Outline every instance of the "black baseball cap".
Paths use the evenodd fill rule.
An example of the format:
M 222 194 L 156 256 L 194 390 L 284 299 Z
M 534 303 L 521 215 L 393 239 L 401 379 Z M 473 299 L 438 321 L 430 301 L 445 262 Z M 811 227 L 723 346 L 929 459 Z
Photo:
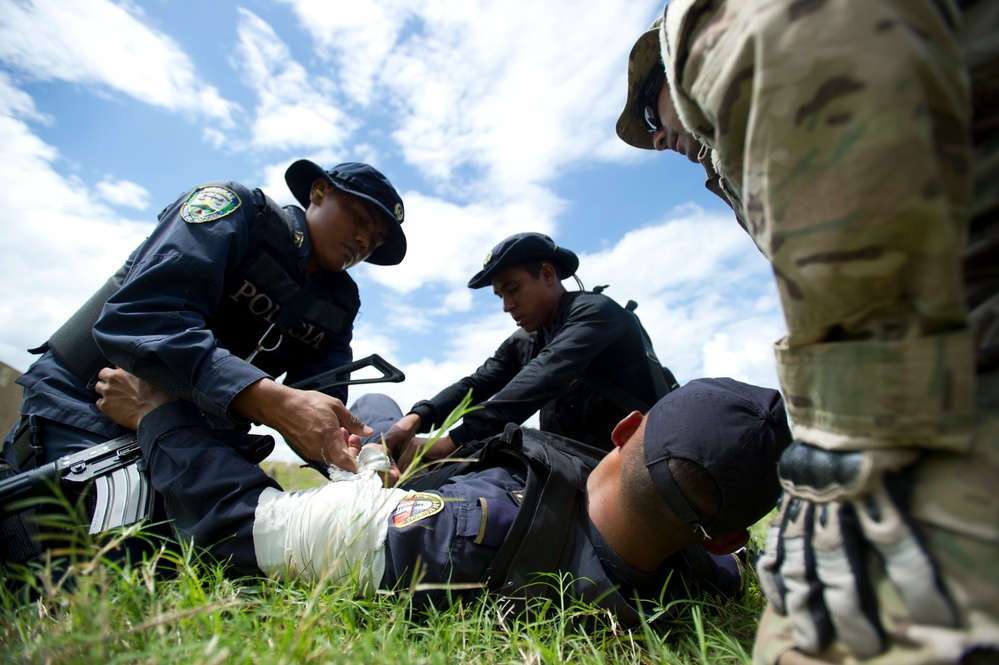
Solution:
M 709 536 L 716 537 L 746 529 L 767 515 L 775 505 L 780 493 L 777 464 L 781 453 L 792 441 L 782 397 L 778 391 L 740 382 L 730 378 L 705 378 L 691 381 L 663 397 L 647 414 L 644 437 L 645 464 L 663 500 L 683 523 L 700 525 Z M 701 515 L 690 504 L 673 478 L 668 463 L 671 458 L 684 458 L 701 466 L 713 477 L 721 492 L 721 508 L 716 516 Z
M 384 244 L 373 252 L 365 261 L 378 265 L 395 265 L 401 262 L 406 254 L 407 242 L 401 227 L 405 214 L 401 197 L 385 176 L 375 168 L 365 163 L 351 162 L 339 164 L 327 170 L 308 160 L 295 161 L 287 170 L 285 176 L 289 189 L 301 205 L 307 209 L 310 203 L 310 188 L 315 179 L 325 179 L 334 187 L 371 202 L 383 213 L 388 221 L 389 233 Z
M 536 261 L 548 262 L 558 267 L 562 279 L 572 276 L 578 268 L 578 257 L 572 252 L 559 246 L 547 235 L 531 232 L 514 234 L 500 242 L 487 255 L 483 263 L 483 268 L 468 283 L 469 288 L 476 289 L 487 286 L 497 274 L 508 268 Z

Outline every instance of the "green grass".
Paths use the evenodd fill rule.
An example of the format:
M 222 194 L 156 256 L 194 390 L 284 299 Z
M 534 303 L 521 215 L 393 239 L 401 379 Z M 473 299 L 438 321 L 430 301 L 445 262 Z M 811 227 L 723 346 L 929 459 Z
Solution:
M 323 483 L 327 480 L 315 470 L 301 463 L 275 462 L 265 461 L 260 464 L 261 468 L 273 478 L 286 490 L 293 490 L 306 489 Z
M 407 592 L 357 599 L 346 589 L 258 578 L 228 579 L 222 565 L 204 563 L 191 548 L 164 545 L 136 564 L 115 563 L 113 555 L 124 538 L 143 534 L 140 528 L 130 528 L 91 540 L 82 528 L 67 570 L 39 563 L 30 570 L 6 570 L 6 579 L 28 585 L 18 591 L 0 590 L 0 663 L 391 663 L 395 665 L 413 663 L 749 663 L 755 625 L 765 603 L 753 576 L 742 599 L 720 603 L 710 599 L 675 604 L 672 619 L 661 616 L 633 630 L 620 625 L 606 611 L 561 597 L 549 606 L 539 601 L 520 611 L 501 598 L 486 597 L 441 611 L 414 611 Z
M 721 602 L 711 598 L 676 603 L 636 629 L 620 625 L 610 613 L 558 594 L 555 601 L 536 601 L 521 609 L 502 598 L 486 596 L 439 611 L 413 609 L 408 590 L 358 599 L 347 589 L 295 581 L 279 582 L 264 578 L 228 579 L 221 564 L 207 563 L 191 547 L 155 541 L 146 527 L 133 526 L 92 537 L 88 535 L 78 506 L 75 520 L 59 522 L 69 542 L 60 544 L 61 558 L 24 567 L 0 567 L 5 583 L 0 586 L 0 663 L 80 663 L 104 665 L 123 663 L 387 663 L 394 665 L 470 663 L 585 663 L 750 664 L 752 641 L 765 600 L 752 573 L 742 598 Z M 265 463 L 261 466 L 286 489 L 302 489 L 324 482 L 320 474 L 299 464 Z M 134 563 L 121 563 L 121 544 L 136 537 L 150 541 L 149 551 Z M 754 527 L 750 550 L 761 549 L 768 519 Z M 550 583 L 561 589 L 563 581 L 553 577 Z

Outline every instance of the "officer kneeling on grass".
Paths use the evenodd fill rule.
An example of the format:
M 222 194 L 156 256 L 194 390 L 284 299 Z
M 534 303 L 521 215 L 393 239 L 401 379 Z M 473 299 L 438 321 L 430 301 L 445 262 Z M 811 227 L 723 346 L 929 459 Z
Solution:
M 476 371 L 445 388 L 429 400 L 420 400 L 385 432 L 385 441 L 403 470 L 418 450 L 425 459 L 438 459 L 451 454 L 467 455 L 476 443 L 501 433 L 508 422 L 522 423 L 539 411 L 540 429 L 607 450 L 615 424 L 632 410 L 645 411 L 676 385 L 673 376 L 661 366 L 636 315 L 607 296 L 594 291 L 567 291 L 561 281 L 575 276 L 579 263 L 577 255 L 539 232 L 516 233 L 497 244 L 487 255 L 482 269 L 467 282 L 470 289 L 490 287 L 519 328 Z M 473 405 L 481 406 L 428 448 L 426 438 L 414 436 L 439 426 L 471 389 Z
M 16 381 L 24 388 L 20 422 L 5 436 L 2 455 L 14 472 L 26 471 L 127 433 L 94 406 L 96 373 L 104 366 L 122 367 L 177 397 L 193 402 L 217 427 L 241 429 L 254 422 L 273 427 L 303 459 L 354 467 L 340 429 L 369 433 L 346 409 L 347 391 L 344 386 L 324 392 L 296 390 L 289 385 L 351 363 L 353 323 L 360 306 L 359 290 L 347 270 L 363 261 L 378 265 L 397 265 L 406 255 L 403 200 L 385 176 L 369 164 L 348 162 L 326 170 L 308 160 L 297 160 L 286 170 L 285 182 L 301 206 L 280 206 L 262 192 L 231 181 L 207 183 L 188 191 L 161 212 L 157 226 L 120 269 L 80 310 L 36 351 L 43 355 Z M 273 379 L 286 373 L 285 384 Z
M 624 416 L 611 433 L 612 450 L 606 454 L 551 434 L 509 425 L 504 433 L 485 442 L 476 461 L 467 462 L 435 490 L 415 492 L 382 483 L 399 476 L 380 444 L 361 445 L 359 436 L 349 437 L 361 471 L 312 489 L 287 492 L 257 466 L 218 439 L 191 404 L 173 398 L 121 370 L 104 369 L 97 385 L 100 409 L 125 427 L 136 428 L 153 487 L 162 495 L 175 532 L 228 563 L 232 575 L 268 575 L 355 585 L 359 593 L 371 593 L 375 588 L 408 590 L 413 581 L 469 585 L 473 588 L 418 590 L 416 600 L 440 605 L 489 590 L 512 596 L 552 594 L 552 577 L 536 573 L 569 573 L 569 594 L 614 610 L 621 620 L 630 622 L 671 600 L 706 593 L 736 594 L 742 585 L 742 562 L 731 554 L 748 542 L 747 528 L 770 512 L 778 497 L 777 459 L 792 439 L 780 393 L 725 378 L 695 380 L 663 397 L 645 416 L 636 411 Z M 580 450 L 593 452 L 594 466 Z

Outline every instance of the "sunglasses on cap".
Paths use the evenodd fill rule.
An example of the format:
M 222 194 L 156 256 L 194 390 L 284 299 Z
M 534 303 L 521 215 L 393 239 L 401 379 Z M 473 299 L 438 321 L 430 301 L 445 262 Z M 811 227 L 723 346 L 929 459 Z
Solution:
M 658 98 L 665 79 L 665 72 L 661 69 L 653 73 L 643 90 L 642 97 L 644 101 L 643 117 L 650 133 L 653 133 L 663 128 L 662 124 L 658 111 Z

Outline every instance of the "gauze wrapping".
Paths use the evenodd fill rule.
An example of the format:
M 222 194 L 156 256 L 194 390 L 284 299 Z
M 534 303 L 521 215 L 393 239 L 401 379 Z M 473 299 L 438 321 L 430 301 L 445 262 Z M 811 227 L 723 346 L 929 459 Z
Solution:
M 401 499 L 409 493 L 404 490 L 384 488 L 377 471 L 388 469 L 388 460 L 381 448 L 370 446 L 364 448 L 358 458 L 359 473 L 355 474 L 349 472 L 331 473 L 332 481 L 322 486 L 305 490 L 283 492 L 268 487 L 261 493 L 255 513 L 253 540 L 258 567 L 267 575 L 279 579 L 297 577 L 311 581 L 322 579 L 331 584 L 354 583 L 360 593 L 372 593 L 381 581 L 385 566 L 384 545 L 387 533 L 389 515 Z

